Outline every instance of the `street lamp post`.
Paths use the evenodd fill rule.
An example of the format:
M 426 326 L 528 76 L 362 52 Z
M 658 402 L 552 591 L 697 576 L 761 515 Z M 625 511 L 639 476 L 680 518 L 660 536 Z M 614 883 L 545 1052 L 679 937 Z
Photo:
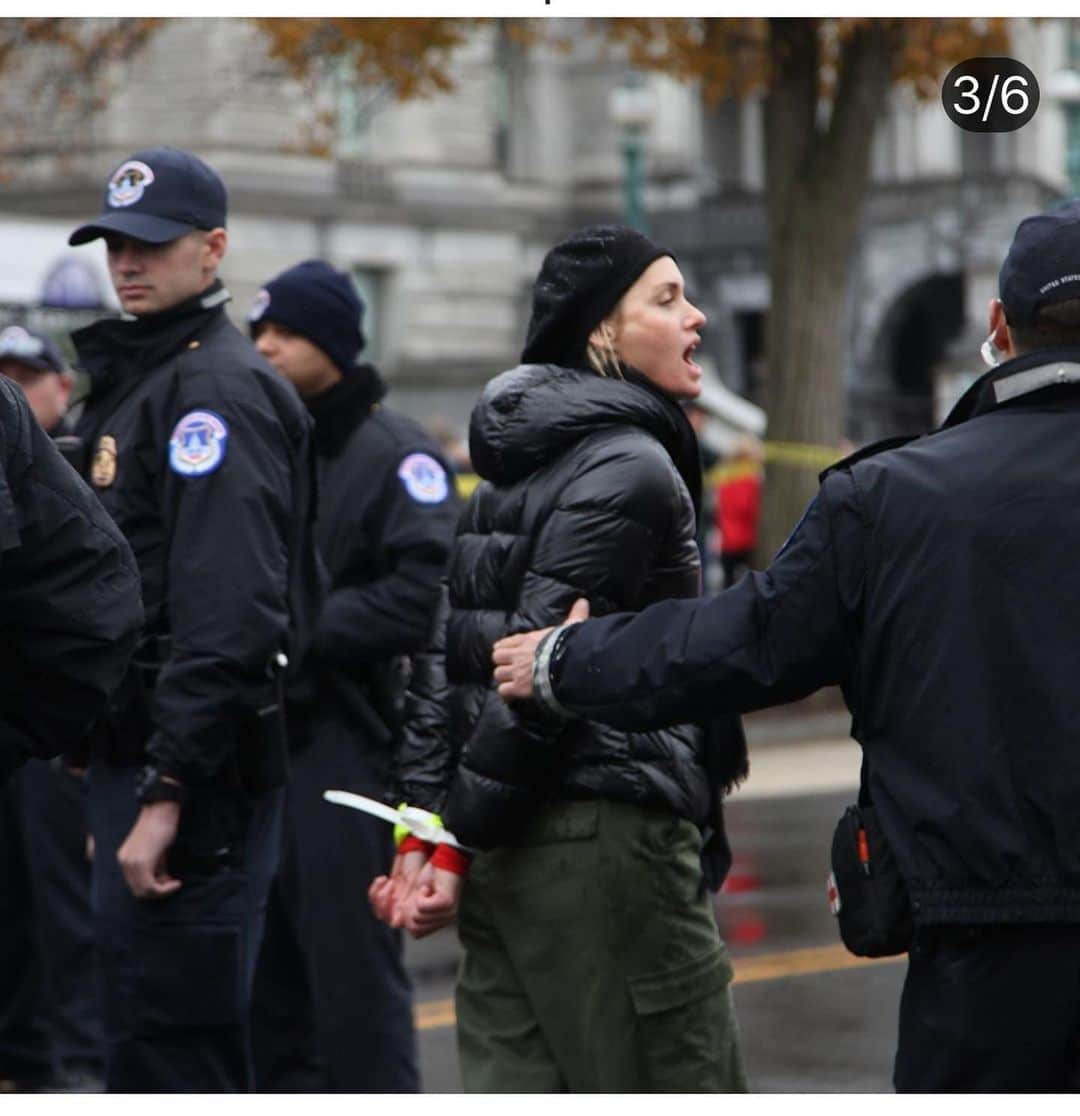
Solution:
M 631 72 L 624 83 L 612 91 L 609 104 L 611 120 L 621 129 L 621 148 L 624 160 L 624 218 L 627 225 L 644 233 L 649 230 L 644 201 L 644 160 L 645 134 L 652 121 L 654 112 L 652 93 L 638 74 Z

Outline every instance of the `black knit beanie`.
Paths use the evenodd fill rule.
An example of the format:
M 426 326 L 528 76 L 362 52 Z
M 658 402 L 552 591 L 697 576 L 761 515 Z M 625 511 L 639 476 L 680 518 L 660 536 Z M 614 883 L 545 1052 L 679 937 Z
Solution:
M 260 322 L 275 322 L 305 337 L 326 353 L 338 369 L 347 374 L 356 367 L 356 359 L 366 342 L 362 328 L 365 307 L 349 274 L 337 271 L 322 260 L 307 260 L 284 271 L 257 293 L 248 317 L 250 331 L 254 338 Z
M 671 253 L 657 246 L 642 234 L 628 227 L 616 225 L 598 225 L 580 229 L 548 251 L 534 285 L 532 313 L 521 359 L 522 363 L 550 363 L 573 367 L 588 367 L 586 352 L 589 335 L 617 304 L 622 296 L 652 262 Z

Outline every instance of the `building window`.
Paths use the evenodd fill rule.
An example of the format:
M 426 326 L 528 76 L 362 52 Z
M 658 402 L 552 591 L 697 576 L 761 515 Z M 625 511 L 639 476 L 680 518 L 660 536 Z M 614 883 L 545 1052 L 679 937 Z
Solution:
M 992 172 L 995 167 L 996 135 L 992 133 L 978 133 L 963 131 L 960 138 L 961 172 L 965 175 L 983 175 Z
M 494 147 L 495 166 L 504 174 L 508 174 L 510 169 L 510 155 L 512 104 L 511 44 L 500 21 L 496 34 L 495 53 L 493 73 Z
M 364 301 L 364 335 L 368 340 L 360 359 L 377 365 L 384 357 L 381 326 L 384 312 L 383 299 L 386 286 L 386 273 L 377 269 L 369 267 L 354 267 L 351 272 L 357 292 Z
M 1070 192 L 1075 195 L 1080 189 L 1080 102 L 1071 99 L 1062 101 L 1066 128 L 1065 170 Z M 1077 20 L 1071 19 L 1067 21 L 1067 68 L 1074 73 L 1080 70 L 1080 27 Z
M 741 160 L 743 141 L 743 130 L 742 125 L 743 103 L 731 97 L 716 104 L 706 103 L 704 107 L 706 159 L 713 174 L 719 190 L 738 189 L 743 183 Z
M 1069 69 L 1080 70 L 1080 27 L 1076 19 L 1068 19 L 1067 24 L 1067 56 Z
M 763 404 L 765 393 L 765 335 L 766 313 L 759 310 L 743 310 L 735 313 L 734 321 L 738 342 L 739 381 L 737 388 L 744 397 L 755 403 Z

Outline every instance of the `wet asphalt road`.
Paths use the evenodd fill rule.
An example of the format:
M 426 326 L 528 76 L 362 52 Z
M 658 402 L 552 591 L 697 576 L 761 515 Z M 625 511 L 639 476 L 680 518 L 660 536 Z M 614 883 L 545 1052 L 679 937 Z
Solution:
M 854 766 L 846 749 L 834 749 L 844 760 L 843 769 L 821 780 L 823 762 L 794 744 L 762 756 L 780 770 L 793 769 L 793 787 L 751 792 L 754 771 L 746 793 L 729 802 L 725 812 L 736 863 L 716 904 L 718 924 L 736 965 L 734 993 L 747 1069 L 754 1092 L 891 1092 L 891 1072 L 900 992 L 905 969 L 903 958 L 871 963 L 856 961 L 843 949 L 826 902 L 824 882 L 833 827 L 844 807 L 853 800 L 857 782 L 857 749 L 849 743 Z M 416 981 L 423 1084 L 427 1092 L 455 1092 L 461 1089 L 454 1042 L 452 989 L 458 942 L 451 931 L 408 946 L 408 957 Z M 824 788 L 814 793 L 798 793 L 796 788 L 817 778 Z

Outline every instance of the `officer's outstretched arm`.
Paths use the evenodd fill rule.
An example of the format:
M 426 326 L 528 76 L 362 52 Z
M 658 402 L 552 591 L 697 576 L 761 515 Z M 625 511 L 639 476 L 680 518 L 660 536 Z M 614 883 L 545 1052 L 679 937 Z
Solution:
M 582 717 L 626 728 L 655 728 L 719 714 L 743 712 L 798 699 L 823 686 L 842 682 L 849 662 L 848 620 L 857 607 L 861 585 L 862 530 L 847 473 L 830 477 L 781 552 L 766 571 L 750 575 L 712 599 L 660 602 L 635 615 L 619 614 L 570 627 L 550 663 L 549 683 L 559 707 Z

